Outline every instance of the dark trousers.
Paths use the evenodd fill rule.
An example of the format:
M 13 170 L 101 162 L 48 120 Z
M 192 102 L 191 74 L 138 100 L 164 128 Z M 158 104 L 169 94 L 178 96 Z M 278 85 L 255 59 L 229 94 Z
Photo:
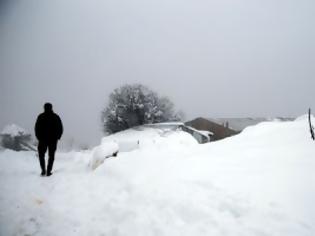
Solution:
M 48 155 L 49 157 L 48 162 L 47 171 L 49 174 L 52 170 L 54 161 L 55 153 L 57 146 L 57 140 L 55 141 L 48 141 L 50 142 L 44 141 L 39 141 L 38 146 L 38 152 L 40 165 L 43 172 L 45 172 L 46 168 L 45 167 L 45 154 L 48 148 Z

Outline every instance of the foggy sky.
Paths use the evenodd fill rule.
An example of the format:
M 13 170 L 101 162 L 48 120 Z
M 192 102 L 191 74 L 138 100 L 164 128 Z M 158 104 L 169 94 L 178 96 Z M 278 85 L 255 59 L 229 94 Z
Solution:
M 310 0 L 128 0 L 0 0 L 0 130 L 7 124 L 15 123 L 32 132 L 35 120 L 45 102 L 53 102 L 54 110 L 62 117 L 65 128 L 65 141 L 74 138 L 78 143 L 97 144 L 101 135 L 100 112 L 107 102 L 109 93 L 115 88 L 126 83 L 142 83 L 173 100 L 177 108 L 184 111 L 187 119 L 199 116 L 212 117 L 254 117 L 297 116 L 306 113 L 308 107 L 315 107 L 315 2 Z

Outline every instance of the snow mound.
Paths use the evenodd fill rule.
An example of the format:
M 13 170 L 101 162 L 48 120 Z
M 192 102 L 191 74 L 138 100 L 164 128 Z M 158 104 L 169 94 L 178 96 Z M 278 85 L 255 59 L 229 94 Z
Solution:
M 305 115 L 300 116 L 295 119 L 295 121 L 303 121 L 308 120 L 308 114 L 303 114 Z M 311 120 L 313 124 L 313 121 L 315 121 L 315 119 L 314 115 L 311 114 Z
M 193 146 L 199 143 L 189 134 L 183 131 L 166 130 L 162 129 L 154 128 L 150 128 L 142 126 L 134 129 L 129 129 L 103 138 L 101 145 L 96 147 L 93 149 L 91 158 L 89 163 L 89 167 L 94 170 L 104 163 L 105 159 L 112 156 L 119 152 L 130 152 L 136 150 L 145 150 L 151 152 L 156 149 L 159 150 L 167 148 L 173 149 L 176 148 L 185 148 Z
M 112 142 L 104 141 L 104 139 L 101 145 L 94 148 L 92 152 L 92 156 L 89 163 L 89 167 L 93 170 L 94 170 L 98 167 L 104 162 L 106 158 L 113 156 L 116 156 L 119 150 L 118 144 L 116 142 L 110 141 Z
M 130 129 L 125 131 L 119 132 L 109 136 L 103 138 L 101 143 L 111 142 L 115 142 L 118 144 L 120 152 L 126 152 L 134 150 L 141 148 L 149 147 L 149 148 L 153 145 L 157 145 L 160 143 L 171 145 L 194 145 L 198 143 L 191 135 L 185 132 L 181 131 L 176 131 L 165 129 L 144 127 L 143 125 L 139 127 Z
M 27 132 L 22 128 L 15 124 L 13 124 L 5 126 L 1 133 L 3 135 L 10 135 L 11 137 L 15 137 L 21 135 L 27 134 Z
M 239 136 L 235 136 L 236 140 L 240 140 L 245 141 L 249 144 L 251 143 L 263 145 L 267 148 L 278 146 L 285 146 L 298 145 L 304 142 L 310 142 L 310 136 L 308 120 L 308 116 L 302 116 L 294 121 L 278 121 L 262 122 L 257 125 L 245 128 Z M 315 123 L 314 117 L 312 119 Z

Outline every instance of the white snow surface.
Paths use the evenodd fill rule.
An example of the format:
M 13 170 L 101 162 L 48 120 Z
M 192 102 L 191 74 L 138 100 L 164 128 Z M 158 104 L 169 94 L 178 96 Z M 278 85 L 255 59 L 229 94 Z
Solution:
M 119 151 L 119 147 L 117 143 L 112 141 L 109 142 L 103 141 L 101 145 L 94 148 L 92 152 L 92 156 L 90 160 L 89 165 L 92 170 L 94 170 L 98 167 L 104 162 L 106 158 L 108 158 L 112 156 Z
M 22 134 L 26 134 L 26 131 L 22 128 L 15 124 L 10 124 L 12 125 L 8 125 L 4 127 L 1 133 L 3 135 L 10 135 L 11 137 L 15 137 L 20 135 Z
M 183 132 L 178 132 L 174 130 L 166 129 L 163 127 L 152 128 L 152 126 L 147 127 L 145 126 L 140 126 L 135 128 L 120 132 L 114 134 L 103 138 L 102 140 L 102 144 L 113 142 L 117 143 L 119 147 L 119 152 L 129 152 L 133 150 L 141 148 L 142 149 L 148 146 L 150 147 L 160 145 L 159 143 L 164 143 L 166 147 L 170 145 L 178 145 L 182 146 L 184 144 L 189 145 L 193 145 L 198 143 L 190 134 Z
M 0 151 L 0 235 L 113 235 L 117 236 L 128 235 L 183 235 L 278 236 L 315 236 L 315 142 L 311 140 L 306 118 L 290 122 L 266 122 L 246 129 L 239 135 L 216 142 L 200 145 L 188 134 L 180 131 L 164 133 L 150 129 L 138 130 L 130 130 L 102 139 L 108 142 L 117 141 L 117 136 L 129 140 L 141 138 L 139 147 L 129 152 L 120 152 L 117 158 L 109 158 L 93 172 L 88 166 L 94 151 L 61 153 L 57 153 L 54 169 L 54 174 L 50 177 L 39 177 L 39 165 L 34 152 L 26 152 Z

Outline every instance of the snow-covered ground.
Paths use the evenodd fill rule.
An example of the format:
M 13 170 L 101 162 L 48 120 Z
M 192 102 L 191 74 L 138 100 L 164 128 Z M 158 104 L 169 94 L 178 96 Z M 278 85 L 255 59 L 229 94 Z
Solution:
M 208 118 L 209 120 L 214 122 L 218 124 L 225 125 L 226 125 L 228 121 L 229 128 L 230 128 L 237 131 L 241 131 L 247 127 L 255 125 L 262 122 L 279 120 L 280 121 L 292 121 L 295 119 L 291 118 L 280 117 L 276 118 L 262 118 L 264 117 L 259 118 L 255 117 L 257 118 Z
M 3 149 L 0 153 L 0 235 L 118 235 L 173 235 L 200 235 L 263 236 L 267 235 L 282 236 L 315 236 L 315 142 L 311 141 L 306 116 L 292 122 L 266 122 L 246 129 L 239 135 L 217 142 L 200 145 L 188 134 L 183 132 L 164 132 L 152 129 L 140 130 L 129 130 L 104 139 L 103 142 L 116 142 L 121 148 L 125 147 L 128 152 L 120 152 L 117 157 L 111 157 L 93 171 L 88 165 L 97 151 L 61 153 L 57 153 L 53 175 L 49 177 L 40 177 L 39 165 L 34 152 L 14 152 Z

